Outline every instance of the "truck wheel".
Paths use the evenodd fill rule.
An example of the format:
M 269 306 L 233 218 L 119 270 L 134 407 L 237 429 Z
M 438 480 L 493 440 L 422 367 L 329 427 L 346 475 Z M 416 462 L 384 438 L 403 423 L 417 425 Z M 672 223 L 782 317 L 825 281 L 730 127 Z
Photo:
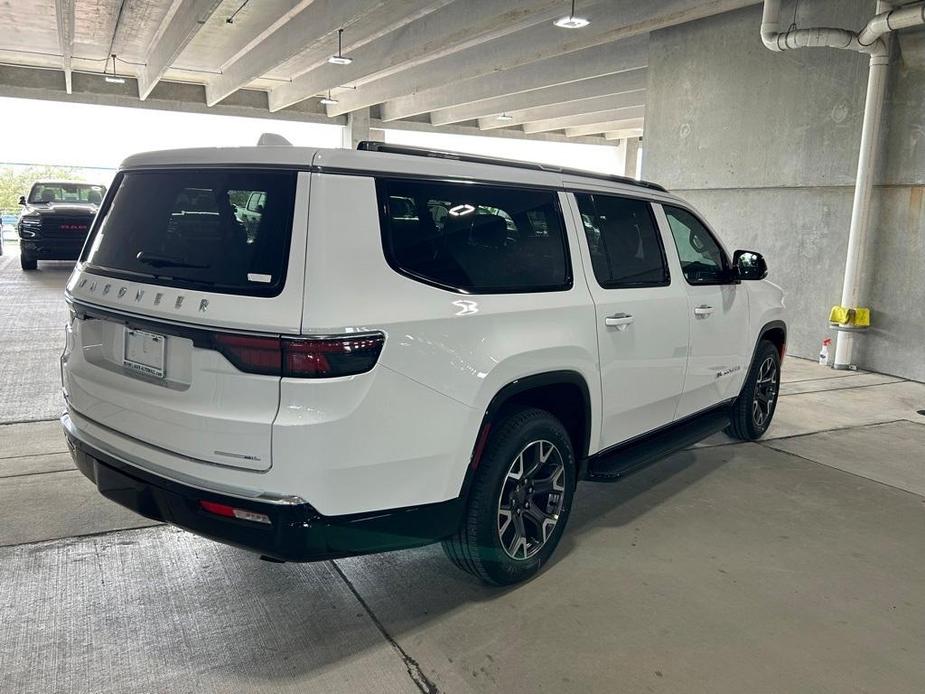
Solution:
M 753 362 L 739 396 L 733 405 L 730 417 L 730 424 L 724 431 L 733 438 L 748 441 L 757 440 L 765 433 L 771 422 L 776 409 L 780 382 L 780 354 L 777 347 L 771 342 L 763 340 L 759 345 Z
M 493 585 L 505 585 L 520 582 L 535 574 L 552 554 L 562 535 L 570 512 L 576 481 L 575 459 L 570 439 L 561 422 L 548 412 L 532 408 L 515 412 L 500 422 L 491 434 L 472 483 L 466 512 L 458 533 L 443 541 L 444 550 L 456 566 Z
M 26 255 L 20 255 L 21 268 L 28 271 L 37 269 L 37 259 Z

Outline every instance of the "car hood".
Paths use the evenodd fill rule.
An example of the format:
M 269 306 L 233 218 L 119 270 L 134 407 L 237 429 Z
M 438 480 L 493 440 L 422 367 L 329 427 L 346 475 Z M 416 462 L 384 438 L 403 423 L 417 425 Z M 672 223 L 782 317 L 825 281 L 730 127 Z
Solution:
M 29 204 L 23 211 L 23 215 L 36 216 L 41 216 L 66 215 L 70 216 L 77 215 L 84 215 L 91 216 L 95 215 L 98 209 L 96 205 L 88 204 L 66 203 L 47 203 L 43 204 Z

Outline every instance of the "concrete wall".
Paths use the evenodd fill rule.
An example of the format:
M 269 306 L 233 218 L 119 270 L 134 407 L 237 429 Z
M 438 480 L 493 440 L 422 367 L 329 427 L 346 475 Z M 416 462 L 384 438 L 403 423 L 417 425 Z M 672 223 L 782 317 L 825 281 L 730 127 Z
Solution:
M 761 6 L 757 6 L 656 32 L 651 37 L 643 177 L 661 182 L 699 207 L 731 247 L 759 250 L 767 256 L 771 279 L 786 289 L 790 328 L 788 350 L 799 356 L 815 356 L 823 338 L 833 336 L 827 325 L 828 310 L 840 300 L 867 75 L 867 57 L 833 49 L 806 49 L 776 54 L 764 48 L 759 37 Z M 862 367 L 925 381 L 925 122 L 925 68 L 908 66 L 896 45 L 884 123 L 884 141 L 873 205 L 874 232 L 868 254 L 870 261 L 863 304 L 872 308 L 873 329 L 858 340 L 855 361 Z M 826 25 L 859 29 L 873 12 L 873 1 L 804 2 L 798 7 L 797 26 Z M 785 5 L 783 17 L 792 18 L 793 5 Z

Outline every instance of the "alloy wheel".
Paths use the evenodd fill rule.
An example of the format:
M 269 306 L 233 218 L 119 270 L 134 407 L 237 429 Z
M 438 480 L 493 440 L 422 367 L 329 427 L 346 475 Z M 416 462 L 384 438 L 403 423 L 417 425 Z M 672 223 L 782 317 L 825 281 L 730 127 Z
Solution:
M 773 357 L 768 357 L 762 362 L 756 382 L 752 407 L 752 415 L 754 424 L 761 429 L 769 422 L 776 404 L 778 385 L 778 371 L 776 363 Z
M 558 523 L 565 499 L 565 465 L 559 449 L 552 443 L 546 440 L 538 440 L 527 444 L 513 460 L 503 481 L 498 503 L 497 526 L 498 536 L 502 547 L 508 556 L 516 560 L 528 560 L 543 548 Z

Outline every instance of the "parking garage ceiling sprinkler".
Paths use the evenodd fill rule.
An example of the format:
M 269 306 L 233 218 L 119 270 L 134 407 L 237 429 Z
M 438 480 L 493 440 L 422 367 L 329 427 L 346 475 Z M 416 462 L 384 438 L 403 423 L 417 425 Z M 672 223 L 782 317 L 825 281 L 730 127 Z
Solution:
M 571 11 L 569 15 L 560 18 L 554 21 L 554 25 L 561 28 L 573 29 L 582 28 L 586 26 L 590 23 L 588 19 L 575 16 L 575 0 L 572 0 L 571 5 Z
M 125 84 L 125 78 L 119 77 L 116 73 L 116 54 L 111 54 L 113 69 L 112 75 L 106 74 L 106 70 L 108 67 L 108 59 L 107 62 L 107 68 L 104 68 L 105 81 L 108 83 L 117 84 Z
M 343 55 L 342 52 L 342 40 L 343 28 L 338 29 L 338 49 L 336 54 L 328 58 L 328 62 L 337 65 L 348 65 L 352 63 L 352 59 Z
M 328 90 L 327 95 L 322 97 L 320 100 L 320 104 L 325 105 L 333 105 L 338 103 L 338 100 L 332 97 L 330 90 Z

